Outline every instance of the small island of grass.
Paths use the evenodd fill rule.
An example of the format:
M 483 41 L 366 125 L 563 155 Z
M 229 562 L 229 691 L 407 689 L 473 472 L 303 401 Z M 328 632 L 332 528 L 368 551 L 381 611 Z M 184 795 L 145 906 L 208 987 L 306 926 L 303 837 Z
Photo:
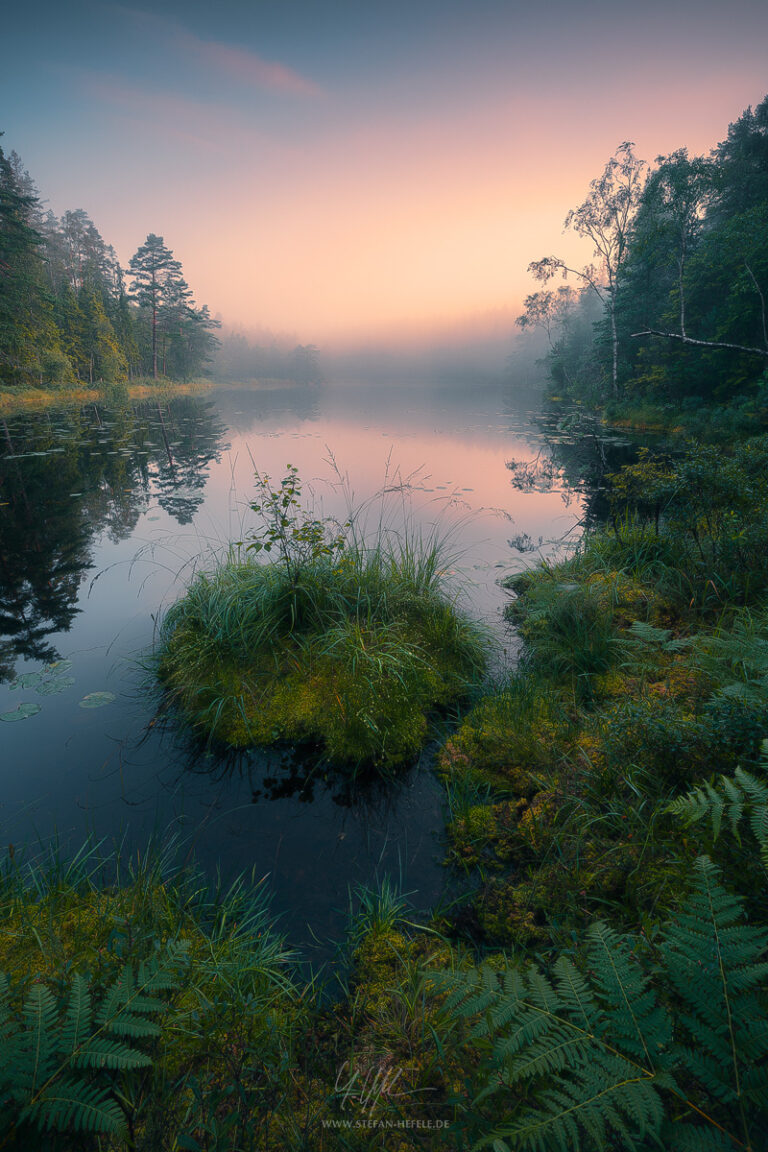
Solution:
M 333 764 L 394 769 L 416 755 L 426 740 L 430 715 L 466 697 L 484 674 L 487 641 L 482 629 L 459 610 L 446 584 L 444 549 L 437 539 L 380 530 L 373 544 L 362 539 L 352 520 L 342 527 L 300 511 L 301 486 L 295 469 L 290 468 L 278 488 L 257 474 L 258 499 L 251 506 L 265 524 L 248 546 L 235 546 L 213 572 L 198 574 L 185 594 L 168 612 L 162 628 L 158 670 L 169 700 L 198 735 L 237 748 L 286 742 L 317 745 Z

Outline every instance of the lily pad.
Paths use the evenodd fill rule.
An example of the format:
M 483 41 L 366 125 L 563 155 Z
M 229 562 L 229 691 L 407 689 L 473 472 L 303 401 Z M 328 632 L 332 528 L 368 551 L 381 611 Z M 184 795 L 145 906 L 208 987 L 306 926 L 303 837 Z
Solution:
M 50 675 L 58 676 L 70 670 L 73 666 L 73 661 L 66 659 L 60 659 L 46 666 L 45 671 Z
M 108 692 L 95 692 L 87 695 L 78 703 L 80 707 L 89 709 L 102 707 L 114 701 L 116 698 L 115 694 Z
M 0 714 L 0 721 L 9 722 L 14 722 L 28 718 L 36 714 L 41 711 L 41 705 L 34 703 L 26 702 L 21 704 L 14 710 Z
M 25 689 L 38 686 L 43 680 L 43 672 L 33 672 L 20 675 L 9 687 L 13 690 L 18 688 Z
M 60 693 L 76 682 L 74 677 L 61 675 L 53 677 L 38 686 L 37 690 L 40 695 L 51 695 Z

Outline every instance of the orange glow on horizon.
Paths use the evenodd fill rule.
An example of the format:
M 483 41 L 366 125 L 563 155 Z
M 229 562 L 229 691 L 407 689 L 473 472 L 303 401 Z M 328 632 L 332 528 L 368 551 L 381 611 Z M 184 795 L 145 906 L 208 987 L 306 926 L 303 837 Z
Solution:
M 23 156 L 57 213 L 82 205 L 125 264 L 150 231 L 161 234 L 180 260 L 197 299 L 230 325 L 291 332 L 323 346 L 359 337 L 459 323 L 466 315 L 505 310 L 514 316 L 535 286 L 526 271 L 530 261 L 555 253 L 579 265 L 591 260 L 590 247 L 561 229 L 566 213 L 580 201 L 620 141 L 634 140 L 637 154 L 649 160 L 686 145 L 692 153 L 707 152 L 726 135 L 729 122 L 764 96 L 764 63 L 758 51 L 719 59 L 719 70 L 706 70 L 693 48 L 679 55 L 672 40 L 631 53 L 623 42 L 596 65 L 599 43 L 582 30 L 592 56 L 579 58 L 579 44 L 558 43 L 547 68 L 535 54 L 551 46 L 542 28 L 490 48 L 412 60 L 398 73 L 341 76 L 307 53 L 301 62 L 279 60 L 255 42 L 242 46 L 230 35 L 204 37 L 176 20 L 117 6 L 112 11 L 167 53 L 172 67 L 143 83 L 132 75 L 61 66 L 61 76 L 93 118 L 95 136 L 67 140 L 67 165 L 62 165 L 51 140 L 42 156 L 56 180 L 52 195 L 33 155 Z M 103 137 L 103 170 L 120 169 L 120 180 L 89 178 L 99 131 Z

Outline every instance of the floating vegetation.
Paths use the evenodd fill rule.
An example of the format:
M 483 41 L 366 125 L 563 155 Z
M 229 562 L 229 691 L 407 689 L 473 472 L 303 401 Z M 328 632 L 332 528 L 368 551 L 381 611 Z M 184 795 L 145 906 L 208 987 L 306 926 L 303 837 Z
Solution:
M 257 474 L 258 499 L 250 505 L 264 522 L 246 550 L 274 554 L 265 565 L 235 549 L 212 573 L 200 574 L 164 620 L 158 672 L 181 716 L 201 735 L 238 748 L 284 741 L 318 744 L 333 762 L 355 766 L 369 764 L 392 769 L 416 755 L 427 737 L 429 714 L 459 700 L 480 682 L 485 667 L 486 639 L 482 629 L 458 611 L 446 585 L 447 560 L 443 541 L 379 529 L 369 544 L 357 528 L 357 513 L 344 526 L 315 518 L 299 508 L 301 483 L 291 467 L 278 488 Z
M 105 691 L 101 691 L 88 694 L 79 702 L 79 707 L 85 709 L 94 709 L 102 707 L 111 703 L 116 699 L 116 694 Z
M 31 702 L 25 702 L 18 705 L 16 709 L 0 714 L 0 721 L 9 722 L 13 722 L 26 719 L 40 712 L 42 707 L 39 704 Z

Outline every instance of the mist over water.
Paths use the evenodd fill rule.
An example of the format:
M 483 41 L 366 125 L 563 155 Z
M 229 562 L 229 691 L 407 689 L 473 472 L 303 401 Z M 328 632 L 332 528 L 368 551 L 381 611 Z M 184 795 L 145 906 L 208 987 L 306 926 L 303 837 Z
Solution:
M 350 505 L 368 502 L 372 527 L 382 515 L 393 529 L 448 534 L 451 576 L 465 609 L 485 621 L 499 639 L 498 665 L 513 658 L 515 643 L 500 619 L 506 595 L 496 581 L 569 537 L 583 516 L 583 495 L 555 469 L 546 482 L 517 485 L 509 463 L 547 455 L 536 387 L 454 381 L 445 384 L 340 385 L 262 390 L 222 387 L 200 398 L 181 398 L 164 407 L 95 408 L 10 420 L 0 463 L 5 505 L 0 526 L 2 628 L 0 714 L 13 713 L 21 703 L 40 705 L 39 713 L 0 725 L 5 776 L 0 832 L 6 843 L 58 841 L 76 848 L 86 833 L 142 845 L 150 834 L 180 837 L 182 855 L 194 855 L 207 872 L 264 876 L 292 940 L 325 953 L 342 928 L 350 885 L 393 875 L 420 908 L 436 904 L 442 891 L 442 790 L 430 771 L 431 749 L 393 786 L 348 786 L 288 749 L 222 759 L 181 739 L 172 724 L 156 723 L 157 698 L 145 667 L 159 618 L 199 569 L 256 526 L 249 507 L 254 467 L 278 480 L 289 463 L 297 467 L 321 514 L 345 519 Z M 84 699 L 105 691 L 115 698 L 101 707 L 80 707 Z M 71 660 L 63 681 L 52 680 L 51 663 Z

